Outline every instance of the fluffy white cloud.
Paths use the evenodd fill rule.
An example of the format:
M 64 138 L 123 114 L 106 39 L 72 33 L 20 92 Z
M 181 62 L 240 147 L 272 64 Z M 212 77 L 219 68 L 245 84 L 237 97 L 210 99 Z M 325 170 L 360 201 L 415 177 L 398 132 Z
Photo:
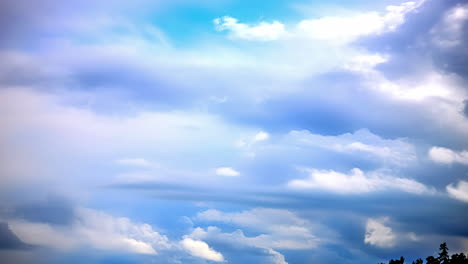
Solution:
M 12 231 L 24 242 L 34 245 L 39 245 L 53 248 L 61 250 L 70 250 L 82 247 L 90 247 L 101 250 L 119 251 L 143 254 L 157 254 L 157 250 L 162 250 L 169 249 L 171 246 L 167 237 L 158 233 L 150 225 L 134 223 L 130 219 L 121 217 L 115 217 L 99 211 L 83 208 L 76 209 L 76 218 L 71 226 L 64 226 L 18 220 L 9 221 L 9 225 Z
M 468 97 L 468 93 L 464 87 L 464 82 L 462 77 L 452 73 L 450 74 L 442 73 L 438 70 L 431 67 L 422 74 L 416 75 L 411 75 L 395 80 L 390 80 L 381 72 L 374 69 L 368 70 L 362 75 L 363 79 L 363 84 L 367 89 L 375 91 L 382 94 L 382 96 L 389 96 L 396 100 L 409 104 L 417 105 L 427 113 L 424 117 L 429 122 L 434 124 L 434 128 L 441 131 L 445 131 L 456 137 L 464 138 L 462 137 L 468 133 L 468 123 L 465 116 L 459 110 L 464 108 L 463 99 Z M 451 130 L 443 129 L 450 126 Z
M 193 256 L 197 257 L 218 262 L 223 262 L 224 258 L 222 254 L 210 248 L 208 244 L 200 240 L 196 240 L 189 238 L 185 237 L 181 242 L 182 247 L 190 254 Z
M 313 189 L 321 190 L 344 194 L 353 194 L 366 193 L 390 189 L 417 194 L 431 193 L 434 191 L 423 184 L 411 179 L 386 176 L 376 172 L 366 174 L 359 169 L 355 168 L 350 171 L 349 174 L 342 173 L 331 170 L 325 170 L 307 169 L 309 177 L 305 179 L 296 179 L 289 182 L 288 185 L 290 188 L 302 190 Z
M 368 77 L 375 83 L 368 83 L 382 92 L 389 94 L 398 99 L 410 101 L 421 101 L 430 98 L 442 98 L 452 100 L 458 100 L 460 96 L 464 97 L 465 92 L 457 87 L 458 86 L 456 82 L 458 77 L 454 75 L 445 75 L 435 72 L 429 71 L 425 77 L 421 80 L 411 80 L 411 79 L 395 82 L 387 80 L 384 76 L 379 73 L 375 72 Z
M 272 249 L 267 249 L 267 253 L 271 255 L 271 263 L 274 264 L 289 264 L 286 261 L 284 256 L 278 252 Z
M 368 219 L 366 224 L 366 228 L 364 242 L 371 245 L 383 248 L 388 248 L 394 246 L 397 238 L 390 227 L 386 226 L 385 224 L 389 219 L 384 218 L 382 219 Z
M 449 164 L 458 163 L 468 165 L 468 151 L 463 151 L 457 152 L 447 148 L 441 147 L 433 147 L 428 151 L 429 158 L 433 161 L 437 163 L 445 164 Z
M 380 14 L 377 12 L 369 12 L 347 17 L 324 17 L 317 19 L 305 20 L 300 22 L 297 27 L 300 32 L 312 38 L 330 41 L 337 43 L 344 43 L 352 41 L 359 37 L 368 35 L 386 33 L 384 32 L 392 31 L 405 22 L 405 15 L 417 9 L 424 1 L 420 1 L 416 2 L 406 2 L 399 5 L 386 6 L 386 13 Z
M 220 167 L 215 170 L 215 173 L 220 176 L 224 176 L 231 177 L 239 176 L 240 174 L 239 172 L 230 167 Z
M 63 228 L 59 228 L 43 223 L 29 222 L 21 220 L 15 220 L 8 223 L 11 230 L 23 241 L 29 244 L 34 245 L 38 245 L 52 248 L 60 250 L 71 250 L 79 246 L 80 242 L 74 237 L 70 233 L 68 229 Z M 144 249 L 145 251 L 149 248 L 145 247 Z
M 293 31 L 287 32 L 284 25 L 277 21 L 271 23 L 261 22 L 255 25 L 251 25 L 239 23 L 237 19 L 226 16 L 222 18 L 218 18 L 214 20 L 217 31 L 229 30 L 231 37 L 241 39 L 263 41 L 270 41 L 288 37 L 297 38 L 304 38 L 303 37 L 327 41 L 338 44 L 343 44 L 354 40 L 362 36 L 377 34 L 393 31 L 399 26 L 404 23 L 406 14 L 415 11 L 425 0 L 421 0 L 417 2 L 406 2 L 399 5 L 386 6 L 386 12 L 382 14 L 378 12 L 368 12 L 345 17 L 338 17 L 332 16 L 315 19 L 303 20 L 298 23 Z
M 463 5 L 459 5 L 453 8 L 446 12 L 441 22 L 433 28 L 431 32 L 433 36 L 433 42 L 440 47 L 445 48 L 452 48 L 457 46 L 463 43 L 462 37 L 464 24 L 468 19 L 468 4 Z
M 255 135 L 254 140 L 255 142 L 264 141 L 268 139 L 269 139 L 269 134 L 263 131 L 261 131 Z
M 230 32 L 230 36 L 234 38 L 249 40 L 266 41 L 276 40 L 282 37 L 286 34 L 285 26 L 281 23 L 277 21 L 273 21 L 272 23 L 262 22 L 254 25 L 250 25 L 242 23 L 239 23 L 237 19 L 227 16 L 215 19 L 214 22 L 217 30 L 222 31 L 227 30 Z
M 228 244 L 236 248 L 253 248 L 261 250 L 262 253 L 269 255 L 269 263 L 280 264 L 287 264 L 283 255 L 272 248 L 300 249 L 305 249 L 303 248 L 291 248 L 278 246 L 281 242 L 275 240 L 278 238 L 268 235 L 261 235 L 253 237 L 249 237 L 245 236 L 243 232 L 239 229 L 231 233 L 222 232 L 218 227 L 210 226 L 205 229 L 198 227 L 193 230 L 188 236 L 194 239 L 200 239 L 212 241 L 214 242 Z
M 299 217 L 293 213 L 287 210 L 260 208 L 254 208 L 254 209 L 241 212 L 230 213 L 226 213 L 215 210 L 209 210 L 201 212 L 197 215 L 196 219 L 211 222 L 221 222 L 233 224 L 254 230 L 263 234 L 255 237 L 245 237 L 240 230 L 236 232 L 229 234 L 230 238 L 236 237 L 237 242 L 241 240 L 246 244 L 257 247 L 279 249 L 306 249 L 313 248 L 317 245 L 318 240 L 312 233 L 312 224 L 308 221 Z M 213 228 L 210 232 L 215 233 L 219 236 L 220 231 Z
M 468 202 L 468 182 L 463 180 L 461 181 L 460 181 L 456 184 L 451 184 L 445 187 L 449 195 L 450 196 L 455 199 L 457 199 L 464 202 Z
M 405 232 L 397 231 L 393 230 L 390 226 L 390 219 L 387 217 L 383 217 L 379 218 L 371 218 L 367 219 L 365 230 L 364 241 L 365 243 L 376 247 L 385 248 L 390 248 L 402 242 L 406 243 L 409 242 L 415 242 L 419 241 L 424 238 L 412 232 Z

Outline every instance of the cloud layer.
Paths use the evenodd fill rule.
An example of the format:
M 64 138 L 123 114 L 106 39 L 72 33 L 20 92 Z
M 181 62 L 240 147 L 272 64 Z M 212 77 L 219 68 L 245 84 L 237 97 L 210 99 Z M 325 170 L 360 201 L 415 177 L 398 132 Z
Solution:
M 16 264 L 43 263 L 257 263 L 261 264 L 338 263 L 373 263 L 404 254 L 410 258 L 432 254 L 433 243 L 447 241 L 451 250 L 466 251 L 468 206 L 468 70 L 468 5 L 459 0 L 395 1 L 338 1 L 328 2 L 280 1 L 267 2 L 177 0 L 173 1 L 86 1 L 65 4 L 56 0 L 40 0 L 34 6 L 22 0 L 0 2 L 0 168 L 0 258 Z

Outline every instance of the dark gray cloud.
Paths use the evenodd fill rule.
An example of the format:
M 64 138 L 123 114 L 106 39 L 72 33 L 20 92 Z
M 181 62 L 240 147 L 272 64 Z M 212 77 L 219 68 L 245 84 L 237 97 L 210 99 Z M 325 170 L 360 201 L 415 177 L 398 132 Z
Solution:
M 460 31 L 460 45 L 448 48 L 438 46 L 434 41 L 436 37 L 438 27 L 446 27 L 449 25 L 443 25 L 443 19 L 449 10 L 464 3 L 464 1 L 456 0 L 428 0 L 415 13 L 407 14 L 406 21 L 398 30 L 380 36 L 364 38 L 358 44 L 363 46 L 370 50 L 377 52 L 386 52 L 391 54 L 391 59 L 389 62 L 379 65 L 378 69 L 390 79 L 396 79 L 409 75 L 407 74 L 418 75 L 425 73 L 431 65 L 435 66 L 440 72 L 447 73 L 455 73 L 466 79 L 468 66 L 467 63 L 468 59 L 467 30 L 468 21 L 465 21 Z
M 122 184 L 114 186 L 118 191 L 131 190 L 136 190 L 145 195 L 149 195 L 156 199 L 185 201 L 214 202 L 221 205 L 225 203 L 237 204 L 249 207 L 256 207 L 277 208 L 302 211 L 306 217 L 324 224 L 336 230 L 346 238 L 353 240 L 360 240 L 363 235 L 363 229 L 362 220 L 368 217 L 376 217 L 387 216 L 399 225 L 400 230 L 425 235 L 453 236 L 457 235 L 468 236 L 468 226 L 464 223 L 468 216 L 468 204 L 450 198 L 442 194 L 428 195 L 416 195 L 401 193 L 397 193 L 393 191 L 382 191 L 370 194 L 363 194 L 351 196 L 347 195 L 340 195 L 314 190 L 299 193 L 281 190 L 266 189 L 262 190 L 256 189 L 249 191 L 245 188 L 241 190 L 222 187 L 206 189 L 198 187 L 182 185 L 179 187 L 174 185 L 170 186 L 159 184 L 144 183 L 140 184 Z M 457 217 L 445 217 L 449 215 L 457 215 Z M 351 228 L 353 222 L 355 228 Z
M 261 103 L 245 102 L 233 102 L 215 106 L 214 110 L 223 112 L 225 117 L 237 122 L 260 126 L 270 131 L 284 133 L 293 129 L 297 130 L 306 129 L 314 133 L 329 135 L 338 135 L 363 128 L 367 128 L 373 132 L 386 138 L 395 138 L 404 137 L 446 146 L 456 146 L 468 144 L 464 132 L 448 129 L 437 120 L 438 118 L 427 113 L 431 106 L 440 104 L 437 98 L 428 99 L 424 102 L 400 100 L 365 87 L 361 75 L 344 72 L 335 72 L 311 78 L 302 84 L 303 88 L 283 96 L 271 98 Z M 415 127 L 423 127 L 426 129 L 415 129 Z M 239 103 L 244 107 L 238 107 Z
M 8 225 L 8 223 L 2 222 L 0 222 L 0 251 L 8 249 L 9 250 L 23 250 L 30 249 L 33 247 L 21 241 L 10 229 Z
M 16 207 L 13 212 L 14 216 L 20 218 L 33 222 L 49 223 L 51 224 L 68 225 L 73 221 L 74 217 L 74 207 L 72 203 L 64 198 L 60 197 L 49 197 L 44 201 L 40 202 L 32 203 L 21 204 Z
M 62 196 L 54 195 L 49 195 L 44 198 L 39 195 L 26 198 L 21 197 L 16 197 L 16 195 L 10 195 L 5 197 L 5 200 L 9 202 L 8 204 L 2 204 L 0 216 L 7 219 L 20 219 L 32 222 L 61 225 L 70 225 L 75 218 L 75 206 L 72 201 Z

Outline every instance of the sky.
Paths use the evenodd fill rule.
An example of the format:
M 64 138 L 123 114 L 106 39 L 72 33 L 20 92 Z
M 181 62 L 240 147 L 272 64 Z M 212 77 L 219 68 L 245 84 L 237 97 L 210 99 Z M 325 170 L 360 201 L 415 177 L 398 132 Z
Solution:
M 357 0 L 256 0 L 173 0 L 90 0 L 78 1 L 40 0 L 0 0 L 0 258 L 4 264 L 113 263 L 212 264 L 216 263 L 301 264 L 370 264 L 404 256 L 409 260 L 435 254 L 439 244 L 446 241 L 451 253 L 468 251 L 468 2 L 451 0 L 379 1 Z

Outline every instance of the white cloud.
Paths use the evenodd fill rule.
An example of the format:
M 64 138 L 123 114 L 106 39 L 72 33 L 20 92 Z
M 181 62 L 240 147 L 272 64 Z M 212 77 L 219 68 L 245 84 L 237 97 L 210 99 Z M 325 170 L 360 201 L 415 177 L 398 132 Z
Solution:
M 406 2 L 399 5 L 391 5 L 386 7 L 386 12 L 382 14 L 375 12 L 360 13 L 352 16 L 338 17 L 333 16 L 314 19 L 303 20 L 298 23 L 293 31 L 287 32 L 284 25 L 277 21 L 271 23 L 261 22 L 255 25 L 251 25 L 239 23 L 237 19 L 227 16 L 213 20 L 217 30 L 221 31 L 228 30 L 231 37 L 241 39 L 263 41 L 272 41 L 287 37 L 296 38 L 304 38 L 303 37 L 321 40 L 337 44 L 344 44 L 352 41 L 362 36 L 377 34 L 393 31 L 398 27 L 405 22 L 405 17 L 408 13 L 413 12 L 425 1 L 421 0 L 416 2 Z
M 375 172 L 367 174 L 356 168 L 351 170 L 349 174 L 342 173 L 331 170 L 323 170 L 309 169 L 305 170 L 309 173 L 309 178 L 292 180 L 287 184 L 291 188 L 301 190 L 315 189 L 327 191 L 344 194 L 354 194 L 375 192 L 389 189 L 398 190 L 405 192 L 418 194 L 431 193 L 434 191 L 423 184 L 411 179 L 386 176 Z
M 314 146 L 339 152 L 353 154 L 353 155 L 357 154 L 364 158 L 373 159 L 378 159 L 390 164 L 404 166 L 416 160 L 416 156 L 414 148 L 406 139 L 385 139 L 378 136 L 365 129 L 361 129 L 352 133 L 348 133 L 336 136 L 324 136 L 317 134 L 313 134 L 306 130 L 298 131 L 291 131 L 287 137 L 287 141 L 295 145 Z
M 220 167 L 215 170 L 215 173 L 220 176 L 233 177 L 239 176 L 240 174 L 239 172 L 230 167 Z
M 406 104 L 414 106 L 418 105 L 418 109 L 423 109 L 427 114 L 423 116 L 432 124 L 434 129 L 445 133 L 449 133 L 455 137 L 463 138 L 468 132 L 468 123 L 465 116 L 460 111 L 463 107 L 463 98 L 467 98 L 468 94 L 464 87 L 462 78 L 456 74 L 446 74 L 432 68 L 431 63 L 421 62 L 421 65 L 425 65 L 429 67 L 423 74 L 410 75 L 396 80 L 388 80 L 384 74 L 376 70 L 369 71 L 362 75 L 364 80 L 363 84 L 370 90 L 382 93 L 382 96 L 389 96 Z M 448 131 L 446 127 L 452 128 Z
M 337 44 L 350 42 L 362 36 L 385 33 L 386 32 L 393 31 L 399 26 L 404 23 L 406 14 L 415 11 L 424 1 L 420 1 L 418 2 L 406 2 L 396 6 L 391 5 L 386 7 L 386 13 L 380 14 L 377 12 L 369 12 L 347 17 L 324 17 L 317 19 L 304 20 L 299 23 L 297 27 L 299 32 L 302 34 L 312 38 L 330 41 Z
M 208 244 L 200 240 L 194 240 L 190 238 L 184 238 L 181 242 L 182 246 L 187 252 L 193 256 L 202 258 L 218 262 L 223 262 L 224 258 L 222 254 L 214 250 L 208 246 Z
M 79 241 L 75 238 L 70 235 L 68 230 L 61 228 L 57 228 L 48 224 L 42 223 L 27 222 L 22 220 L 15 220 L 8 223 L 11 230 L 23 241 L 29 244 L 34 245 L 38 245 L 57 249 L 62 250 L 71 250 L 79 246 Z
M 76 218 L 71 226 L 64 226 L 41 223 L 30 222 L 22 220 L 15 220 L 9 221 L 9 225 L 13 232 L 23 241 L 28 244 L 44 246 L 62 250 L 72 250 L 81 247 L 90 247 L 101 250 L 119 251 L 143 254 L 157 254 L 157 250 L 162 250 L 170 248 L 171 246 L 167 237 L 153 230 L 151 226 L 147 224 L 138 224 L 133 222 L 127 218 L 117 218 L 102 212 L 90 209 L 80 208 L 76 210 Z
M 267 141 L 270 137 L 269 133 L 268 133 L 264 131 L 261 131 L 256 134 L 255 135 L 242 138 L 236 141 L 236 147 L 241 148 L 242 148 L 246 151 L 244 155 L 250 158 L 254 158 L 256 155 L 256 153 L 254 149 L 255 148 L 257 143 Z
M 390 248 L 402 242 L 406 243 L 409 242 L 415 242 L 419 241 L 424 238 L 412 232 L 401 232 L 393 230 L 390 226 L 390 222 L 388 217 L 382 217 L 380 218 L 371 218 L 367 219 L 365 230 L 364 241 L 365 243 L 376 247 L 385 248 Z
M 245 237 L 243 233 L 239 230 L 229 235 L 229 237 L 236 237 L 236 240 L 241 240 L 246 244 L 257 247 L 279 249 L 308 249 L 316 247 L 318 240 L 311 232 L 312 224 L 308 221 L 299 217 L 293 213 L 287 210 L 260 208 L 255 208 L 251 210 L 235 213 L 226 213 L 215 210 L 209 210 L 198 213 L 196 219 L 211 222 L 221 222 L 233 224 L 254 230 L 263 234 L 255 237 Z M 210 230 L 218 235 L 219 230 Z
M 437 163 L 446 164 L 460 163 L 461 164 L 468 165 L 468 151 L 463 151 L 457 152 L 447 148 L 441 147 L 433 147 L 428 151 L 429 158 L 433 161 Z
M 465 24 L 468 19 L 468 4 L 463 5 L 459 5 L 451 9 L 445 13 L 443 18 L 441 22 L 434 27 L 431 31 L 433 36 L 432 41 L 440 47 L 445 48 L 452 48 L 457 46 L 463 43 L 462 34 L 463 36 L 463 28 Z
M 269 139 L 269 134 L 263 131 L 261 131 L 255 135 L 254 140 L 255 142 L 264 141 Z
M 277 21 L 273 21 L 272 23 L 262 22 L 254 25 L 250 25 L 242 23 L 239 23 L 237 19 L 227 16 L 215 19 L 214 22 L 217 30 L 221 31 L 228 30 L 232 38 L 236 38 L 240 39 L 262 41 L 269 41 L 276 40 L 282 37 L 286 34 L 285 26 L 281 23 Z
M 366 224 L 366 228 L 364 242 L 371 245 L 383 248 L 388 248 L 394 246 L 397 238 L 390 227 L 386 226 L 385 223 L 389 221 L 386 217 L 382 219 L 368 219 Z
M 445 187 L 450 197 L 457 199 L 464 202 L 468 202 L 468 182 L 466 181 L 460 180 L 456 185 L 452 184 L 451 184 Z
M 271 255 L 271 262 L 269 263 L 276 264 L 289 264 L 286 261 L 284 256 L 278 252 L 272 249 L 267 249 L 267 253 Z
M 279 209 L 261 208 L 255 208 L 253 209 L 240 212 L 227 213 L 212 209 L 198 213 L 196 218 L 200 220 L 211 221 L 218 221 L 232 223 L 239 225 L 258 229 L 274 231 L 274 230 L 279 231 L 284 228 L 279 228 L 279 226 L 290 225 L 304 225 L 308 221 L 297 216 L 291 211 Z
M 198 227 L 193 230 L 193 232 L 187 236 L 196 239 L 203 239 L 213 241 L 219 243 L 229 244 L 233 247 L 238 248 L 243 248 L 247 247 L 256 249 L 261 250 L 262 253 L 269 255 L 269 259 L 268 263 L 281 264 L 287 264 L 286 260 L 282 254 L 272 248 L 273 247 L 278 248 L 277 244 L 279 243 L 274 236 L 266 235 L 262 234 L 254 237 L 249 237 L 245 236 L 243 232 L 239 229 L 231 233 L 225 233 L 221 231 L 218 227 L 210 226 L 205 229 Z M 302 247 L 296 248 L 281 247 L 279 248 L 292 249 L 307 249 Z
M 129 166 L 144 167 L 148 167 L 152 165 L 152 163 L 142 158 L 127 158 L 125 159 L 121 159 L 117 160 L 117 163 L 123 165 Z
M 205 172 L 214 163 L 219 163 L 224 160 L 230 150 L 235 151 L 232 143 L 243 133 L 250 133 L 254 136 L 257 131 L 229 124 L 212 115 L 189 112 L 172 111 L 168 112 L 147 112 L 141 111 L 120 116 L 97 113 L 87 108 L 81 108 L 74 105 L 67 105 L 62 102 L 82 100 L 81 95 L 69 92 L 54 95 L 27 89 L 5 89 L 0 90 L 0 111 L 5 117 L 0 120 L 0 141 L 5 145 L 0 150 L 0 174 L 7 176 L 0 178 L 1 183 L 39 182 L 63 180 L 74 182 L 91 181 L 95 184 L 108 184 L 115 174 L 101 171 L 96 173 L 96 164 L 110 161 L 137 169 L 129 174 L 139 174 L 137 178 L 153 178 L 174 182 L 200 181 L 200 177 L 211 177 Z M 183 152 L 192 155 L 199 155 L 203 151 L 203 162 L 198 171 L 187 165 L 185 160 L 179 154 Z M 34 149 L 42 148 L 47 143 L 48 155 L 42 155 Z M 28 140 L 33 134 L 42 140 L 31 142 Z M 66 176 L 60 171 L 66 166 L 70 172 Z M 141 169 L 148 170 L 148 176 L 142 175 Z M 158 161 L 157 163 L 142 157 L 150 157 Z M 18 101 L 24 102 L 24 106 L 13 103 Z M 10 140 L 14 137 L 21 137 L 23 140 Z M 129 153 L 138 153 L 138 156 L 127 156 Z M 66 158 L 73 152 L 73 160 Z M 177 164 L 177 168 L 171 167 L 167 164 Z M 103 177 L 93 177 L 100 172 Z M 208 145 L 202 142 L 210 141 Z M 190 167 L 190 171 L 185 168 Z
M 458 76 L 451 74 L 441 74 L 434 71 L 429 71 L 429 73 L 421 80 L 416 81 L 411 79 L 406 80 L 402 80 L 395 82 L 387 80 L 384 76 L 379 73 L 375 72 L 369 75 L 370 79 L 369 85 L 376 88 L 382 92 L 387 93 L 398 99 L 410 101 L 421 101 L 430 98 L 441 98 L 453 101 L 458 101 L 460 96 L 463 97 L 467 93 L 458 87 L 457 80 Z
M 384 63 L 388 61 L 388 56 L 383 55 L 379 54 L 360 54 L 351 58 L 349 62 L 345 63 L 344 68 L 351 71 L 359 72 L 363 73 L 367 73 L 373 70 L 375 66 Z

